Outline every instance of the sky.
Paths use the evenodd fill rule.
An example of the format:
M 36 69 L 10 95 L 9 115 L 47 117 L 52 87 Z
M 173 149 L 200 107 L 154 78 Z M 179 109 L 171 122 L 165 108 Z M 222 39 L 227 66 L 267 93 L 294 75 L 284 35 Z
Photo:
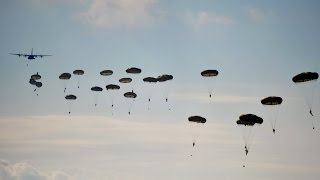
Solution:
M 35 180 L 138 179 L 187 179 L 266 179 L 319 179 L 320 175 L 320 89 L 319 82 L 314 82 L 313 93 L 306 93 L 313 101 L 313 117 L 311 117 L 303 94 L 309 90 L 301 90 L 290 79 L 301 72 L 320 72 L 320 20 L 320 1 L 277 0 L 263 1 L 240 0 L 236 1 L 191 0 L 11 0 L 0 2 L 0 89 L 0 180 Z M 240 115 L 252 113 L 264 118 L 264 124 L 254 128 L 254 137 L 248 156 L 245 156 L 241 127 L 235 125 Z M 90 91 L 91 86 L 105 87 L 109 83 L 119 84 L 118 80 L 123 77 L 133 77 L 124 71 L 131 67 L 140 67 L 143 73 L 134 77 L 133 85 L 121 85 L 121 89 L 114 96 L 114 108 L 111 108 L 110 94 L 105 90 L 98 95 Z M 279 96 L 283 98 L 277 118 L 276 133 L 272 133 L 268 113 L 259 101 L 266 96 Z M 162 74 L 172 74 L 174 78 L 170 83 L 145 84 L 142 79 L 148 76 L 156 77 Z M 62 81 L 58 78 L 61 73 L 70 72 L 76 69 L 83 69 L 86 73 L 81 77 L 72 77 L 68 82 L 66 93 Z M 30 76 L 38 72 L 42 77 L 43 86 L 38 90 L 38 97 L 29 83 Z M 52 56 L 29 61 L 25 58 L 12 55 L 8 53 L 30 53 L 32 48 L 35 54 L 48 54 Z M 208 119 L 204 125 L 194 126 L 188 122 L 188 116 L 199 115 Z M 219 71 L 218 77 L 205 79 L 199 74 L 206 69 L 215 69 Z M 132 89 L 138 94 L 133 103 L 124 98 L 123 93 Z M 71 104 L 70 116 L 65 94 L 74 94 L 79 98 Z M 110 78 L 101 77 L 99 72 L 105 69 L 112 69 L 114 73 Z M 214 90 L 210 99 L 208 89 Z M 127 114 L 131 103 L 131 116 Z M 192 143 L 196 138 L 196 146 L 192 148 Z M 151 94 L 151 103 L 147 100 Z M 78 90 L 77 81 L 81 84 Z

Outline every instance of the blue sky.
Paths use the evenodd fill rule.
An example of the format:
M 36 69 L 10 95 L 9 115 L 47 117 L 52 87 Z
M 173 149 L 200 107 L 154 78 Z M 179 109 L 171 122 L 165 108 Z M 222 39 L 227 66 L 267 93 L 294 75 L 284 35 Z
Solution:
M 320 175 L 319 142 L 320 91 L 318 81 L 314 90 L 313 120 L 317 129 L 313 131 L 310 116 L 302 95 L 290 79 L 295 75 L 305 71 L 320 71 L 320 52 L 318 44 L 320 40 L 319 1 L 229 1 L 135 0 L 67 0 L 30 0 L 22 1 L 14 0 L 0 3 L 0 20 L 2 25 L 0 31 L 0 73 L 1 89 L 0 100 L 0 140 L 1 178 L 62 179 L 199 179 L 318 179 Z M 133 106 L 132 116 L 127 116 L 127 103 L 122 95 L 127 88 L 122 87 L 116 98 L 116 106 L 111 114 L 110 101 L 105 91 L 99 95 L 98 106 L 94 108 L 94 97 L 89 87 L 107 85 L 98 72 L 104 69 L 112 69 L 114 73 L 108 82 L 117 83 L 119 78 L 128 76 L 124 71 L 131 66 L 141 67 L 142 71 L 135 86 L 138 97 Z M 241 132 L 235 122 L 242 113 L 254 113 L 264 118 L 265 122 L 257 129 L 252 149 L 245 160 Z M 170 87 L 169 106 L 164 102 L 164 88 L 160 83 L 153 88 L 150 110 L 147 110 L 147 87 L 142 81 L 143 77 L 160 75 L 166 73 L 175 76 Z M 283 96 L 284 102 L 280 107 L 277 126 L 279 130 L 276 135 L 272 134 L 269 121 L 260 100 L 269 95 Z M 84 69 L 86 74 L 80 79 L 81 86 L 78 91 L 74 77 L 69 81 L 67 93 L 77 94 L 78 98 L 72 106 L 72 114 L 68 116 L 68 106 L 64 99 L 63 84 L 57 77 L 64 72 L 71 72 L 77 68 Z M 207 118 L 207 123 L 201 128 L 196 149 L 192 150 L 191 130 L 187 118 L 192 115 L 201 115 Z M 12 56 L 7 53 L 29 53 L 32 47 L 37 54 L 52 54 L 52 56 L 30 62 L 28 68 L 26 58 Z M 29 76 L 37 72 L 41 73 L 43 85 L 37 97 L 28 83 Z M 219 76 L 210 82 L 204 81 L 200 74 L 203 69 L 219 69 Z M 213 99 L 208 99 L 207 86 L 213 86 Z M 190 151 L 195 154 L 193 158 L 189 158 Z M 247 168 L 241 168 L 245 161 Z

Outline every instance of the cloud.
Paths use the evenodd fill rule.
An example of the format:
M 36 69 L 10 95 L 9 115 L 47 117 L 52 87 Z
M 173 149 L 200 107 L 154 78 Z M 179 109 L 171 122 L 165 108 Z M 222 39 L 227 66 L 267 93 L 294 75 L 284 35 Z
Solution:
M 155 8 L 156 4 L 156 0 L 93 0 L 89 8 L 86 12 L 80 13 L 79 18 L 85 23 L 99 27 L 141 27 L 148 26 L 154 23 L 158 17 Z
M 4 160 L 0 160 L 0 179 L 7 180 L 70 180 L 73 178 L 72 177 L 63 172 L 58 171 L 54 172 L 53 171 L 50 175 L 42 172 L 30 165 L 26 163 L 20 163 L 10 164 Z
M 213 12 L 212 12 L 200 11 L 202 12 L 194 13 L 190 13 L 186 14 L 186 22 L 194 28 L 196 29 L 201 28 L 205 26 L 219 26 L 223 25 L 223 26 L 232 24 L 233 23 L 233 19 L 230 17 L 222 15 L 219 15 Z
M 257 8 L 252 7 L 248 8 L 247 12 L 250 18 L 255 21 L 257 22 L 261 22 L 266 20 L 267 16 L 269 16 L 271 13 L 271 11 L 267 11 Z

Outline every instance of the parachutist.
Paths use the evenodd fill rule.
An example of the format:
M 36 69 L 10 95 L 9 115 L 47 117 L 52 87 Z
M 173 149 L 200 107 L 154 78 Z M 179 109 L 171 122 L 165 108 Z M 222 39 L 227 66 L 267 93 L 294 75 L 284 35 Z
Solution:
M 275 133 L 275 129 L 273 129 L 273 133 Z
M 248 153 L 248 149 L 245 150 L 246 155 L 246 157 Z
M 69 115 L 71 113 L 69 110 Z
M 150 98 L 148 100 L 150 103 Z
M 210 93 L 209 97 L 211 98 L 212 95 Z
M 193 142 L 193 148 L 195 146 L 195 142 Z
M 34 89 L 34 93 L 36 90 L 37 89 Z
M 128 113 L 130 116 L 130 111 Z
M 313 116 L 312 110 L 310 109 L 309 113 Z
M 78 88 L 79 90 L 79 85 Z
M 166 103 L 168 101 L 167 97 L 166 99 Z
M 97 104 L 94 105 L 97 106 Z
M 192 153 L 190 156 L 192 157 Z
M 316 127 L 313 127 L 313 131 L 315 128 Z
M 111 107 L 115 106 L 113 105 L 113 103 Z
M 242 166 L 245 167 L 245 165 Z

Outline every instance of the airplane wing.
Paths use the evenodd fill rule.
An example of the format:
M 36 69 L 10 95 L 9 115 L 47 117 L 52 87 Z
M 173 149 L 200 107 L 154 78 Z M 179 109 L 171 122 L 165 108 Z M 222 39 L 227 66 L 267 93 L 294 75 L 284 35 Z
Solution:
M 16 55 L 20 57 L 21 56 L 23 56 L 26 57 L 30 55 L 26 54 L 22 54 L 18 53 L 18 54 L 13 53 L 9 53 L 9 54 L 14 55 Z
M 39 54 L 41 55 L 32 55 L 36 58 L 37 57 L 43 58 L 41 57 L 51 56 L 53 55 L 43 55 Z

